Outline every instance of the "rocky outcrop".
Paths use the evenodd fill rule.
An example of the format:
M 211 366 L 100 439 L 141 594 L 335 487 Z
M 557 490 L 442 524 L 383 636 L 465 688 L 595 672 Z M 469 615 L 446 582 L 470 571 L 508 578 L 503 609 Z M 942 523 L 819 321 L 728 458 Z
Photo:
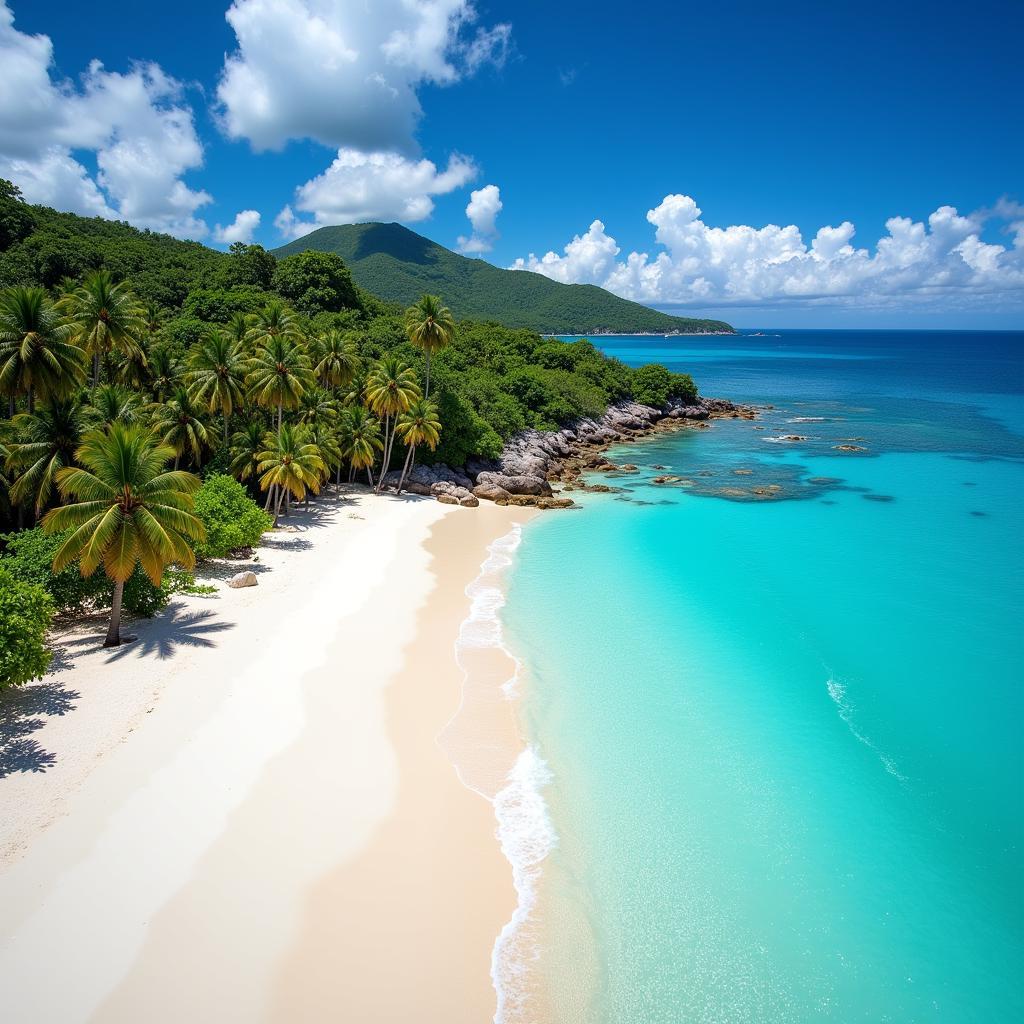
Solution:
M 465 473 L 443 464 L 416 465 L 407 475 L 402 488 L 414 494 L 431 495 L 433 486 L 438 483 L 448 483 L 462 488 L 468 493 L 473 486 L 474 481 Z M 384 487 L 397 488 L 402 473 L 398 470 L 392 470 L 384 477 Z
M 535 474 L 519 474 L 511 475 L 503 473 L 487 472 L 478 475 L 478 484 L 488 484 L 500 488 L 513 495 L 551 496 L 552 492 L 551 486 L 543 474 L 546 470 L 546 465 L 541 465 L 541 473 Z
M 496 502 L 502 502 L 507 503 L 511 495 L 506 489 L 495 484 L 485 483 L 481 483 L 474 486 L 473 493 L 476 497 Z
M 244 571 L 236 574 L 229 578 L 227 582 L 227 586 L 234 589 L 244 588 L 258 585 L 258 580 L 256 574 L 252 571 Z

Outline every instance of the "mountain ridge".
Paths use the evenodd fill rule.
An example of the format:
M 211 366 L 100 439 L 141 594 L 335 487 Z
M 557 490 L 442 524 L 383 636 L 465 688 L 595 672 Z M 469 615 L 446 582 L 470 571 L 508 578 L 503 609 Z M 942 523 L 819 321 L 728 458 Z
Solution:
M 561 284 L 535 272 L 501 269 L 485 261 L 461 255 L 397 223 L 372 222 L 323 227 L 271 251 L 278 259 L 311 249 L 338 254 L 346 263 L 357 285 L 385 299 L 408 305 L 425 292 L 440 294 L 456 318 L 496 320 L 510 327 L 522 327 L 549 334 L 656 333 L 733 333 L 732 327 L 723 321 L 672 316 L 620 297 L 592 284 Z

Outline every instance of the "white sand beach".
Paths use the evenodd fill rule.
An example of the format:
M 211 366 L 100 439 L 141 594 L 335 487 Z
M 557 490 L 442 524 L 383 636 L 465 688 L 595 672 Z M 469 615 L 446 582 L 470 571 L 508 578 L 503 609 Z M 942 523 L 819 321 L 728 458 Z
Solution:
M 156 619 L 131 623 L 136 642 L 104 651 L 99 621 L 62 632 L 52 673 L 0 703 L 0 962 L 4 1020 L 16 1024 L 99 1021 L 486 1021 L 494 1016 L 495 996 L 489 975 L 492 946 L 515 904 L 510 868 L 498 850 L 492 805 L 462 784 L 437 739 L 459 705 L 462 682 L 453 643 L 469 605 L 464 588 L 476 576 L 489 544 L 530 511 L 486 505 L 473 511 L 418 498 L 375 498 L 355 492 L 290 517 L 294 528 L 269 534 L 259 552 L 257 588 L 229 590 L 222 580 L 245 564 L 223 564 L 216 596 L 177 597 Z

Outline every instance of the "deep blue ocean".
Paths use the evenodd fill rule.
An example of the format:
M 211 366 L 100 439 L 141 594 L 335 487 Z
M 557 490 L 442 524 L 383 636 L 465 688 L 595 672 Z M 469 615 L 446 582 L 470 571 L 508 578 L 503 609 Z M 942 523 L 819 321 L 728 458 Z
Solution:
M 755 421 L 727 420 L 611 450 L 609 457 L 639 470 L 600 478 L 619 492 L 578 495 L 583 511 L 544 515 L 526 527 L 510 577 L 504 619 L 508 643 L 523 663 L 522 730 L 550 773 L 543 794 L 558 841 L 544 863 L 534 973 L 559 1024 L 801 1024 L 809 1021 L 986 1024 L 1024 1020 L 1024 757 L 1021 743 L 1024 671 L 1024 333 L 766 331 L 763 337 L 596 338 L 604 351 L 633 365 L 656 361 L 693 375 L 704 394 L 771 406 Z M 673 484 L 650 483 L 659 473 L 679 477 Z

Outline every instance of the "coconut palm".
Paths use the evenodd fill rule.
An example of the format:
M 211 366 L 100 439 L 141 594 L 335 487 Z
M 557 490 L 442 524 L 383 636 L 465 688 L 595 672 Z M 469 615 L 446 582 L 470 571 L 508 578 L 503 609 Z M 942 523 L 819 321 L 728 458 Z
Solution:
M 93 359 L 92 385 L 98 385 L 100 361 L 116 351 L 131 358 L 138 358 L 146 331 L 146 322 L 137 300 L 125 281 L 115 285 L 109 271 L 97 270 L 87 275 L 81 286 L 61 299 L 59 306 L 68 316 L 73 328 L 74 341 Z
M 424 444 L 432 451 L 436 449 L 440 437 L 441 425 L 435 403 L 424 398 L 416 401 L 404 412 L 398 415 L 395 428 L 397 435 L 408 448 L 407 454 L 396 493 L 401 493 L 406 475 L 412 462 L 417 447 Z
M 225 326 L 224 330 L 232 340 L 240 344 L 242 351 L 248 353 L 250 346 L 251 317 L 241 312 L 236 311 Z
M 414 371 L 394 355 L 388 354 L 372 369 L 367 379 L 365 392 L 367 404 L 376 415 L 384 420 L 384 455 L 381 472 L 376 485 L 377 493 L 381 490 L 390 462 L 394 440 L 393 422 L 397 416 L 406 411 L 421 395 Z
M 297 315 L 280 300 L 271 300 L 264 308 L 251 316 L 247 333 L 248 340 L 253 349 L 267 346 L 272 340 L 282 338 L 297 343 L 304 339 Z M 232 329 L 236 327 L 232 320 Z
M 174 470 L 178 469 L 181 456 L 189 452 L 197 468 L 201 464 L 203 451 L 209 442 L 209 435 L 200 413 L 186 389 L 179 387 L 168 401 L 151 407 L 153 415 L 152 428 L 161 439 L 161 443 L 171 449 L 174 457 Z
M 293 409 L 297 407 L 305 390 L 313 385 L 313 377 L 309 359 L 295 340 L 283 335 L 275 335 L 268 338 L 256 351 L 248 363 L 245 381 L 251 395 L 260 406 L 277 409 L 277 427 L 281 427 L 283 408 Z
M 163 401 L 180 385 L 182 376 L 182 367 L 170 349 L 164 346 L 156 346 L 149 355 L 148 366 L 149 388 L 157 402 Z
M 372 467 L 378 454 L 384 449 L 379 422 L 364 405 L 354 405 L 344 408 L 339 427 L 339 441 L 343 457 L 349 461 L 351 469 L 349 477 L 350 481 L 358 469 L 366 469 L 369 483 L 373 485 Z
M 311 442 L 306 428 L 283 424 L 276 432 L 267 436 L 265 449 L 259 454 L 258 468 L 260 487 L 271 495 L 276 491 L 277 496 L 274 505 L 274 526 L 278 523 L 283 497 L 288 494 L 301 501 L 309 489 L 318 494 L 325 464 L 315 444 Z
M 43 288 L 16 286 L 0 291 L 0 390 L 9 396 L 9 416 L 13 416 L 15 396 L 22 394 L 27 396 L 29 413 L 34 412 L 36 397 L 63 399 L 68 397 L 84 380 L 85 354 L 72 342 L 73 330 L 63 319 Z
M 12 476 L 16 475 L 10 490 L 11 504 L 21 505 L 31 501 L 36 515 L 40 514 L 53 497 L 57 475 L 60 470 L 73 464 L 74 455 L 87 428 L 87 420 L 84 408 L 78 398 L 51 403 L 38 409 L 35 413 L 21 413 L 12 421 L 13 439 L 9 444 L 7 467 Z
M 245 424 L 242 430 L 236 431 L 231 437 L 231 461 L 229 467 L 229 472 L 242 482 L 250 480 L 256 476 L 258 468 L 260 452 L 266 449 L 265 439 L 267 432 L 262 424 L 254 419 Z
M 309 427 L 309 441 L 317 447 L 324 465 L 323 484 L 328 481 L 333 470 L 337 470 L 336 484 L 340 482 L 340 466 L 344 460 L 337 430 L 334 426 L 323 423 L 315 423 Z
M 339 388 L 347 388 L 355 378 L 360 366 L 360 360 L 355 340 L 351 334 L 344 334 L 337 330 L 330 330 L 317 339 L 313 349 L 314 371 L 318 380 L 324 387 Z
M 331 425 L 337 422 L 338 414 L 338 407 L 337 403 L 331 394 L 323 388 L 315 386 L 306 390 L 303 394 L 298 407 L 298 422 L 309 427 L 316 425 Z
M 245 373 L 245 364 L 240 343 L 232 339 L 226 331 L 214 328 L 204 337 L 193 353 L 190 362 L 191 370 L 185 375 L 191 400 L 206 408 L 212 413 L 220 412 L 223 418 L 223 438 L 227 443 L 229 435 L 229 420 L 234 410 L 242 405 L 244 398 L 243 388 Z
M 82 576 L 90 576 L 101 564 L 115 585 L 111 616 L 104 647 L 117 646 L 121 641 L 119 629 L 124 583 L 139 564 L 155 586 L 159 586 L 165 567 L 174 562 L 191 569 L 196 559 L 188 542 L 205 539 L 204 525 L 192 514 L 194 492 L 201 486 L 199 478 L 187 472 L 166 471 L 166 464 L 174 451 L 158 442 L 145 426 L 114 424 L 106 431 L 88 433 L 74 455 L 81 467 L 66 467 L 57 473 L 57 483 L 63 498 L 77 501 L 49 511 L 42 524 L 47 533 L 71 531 L 56 553 L 53 566 L 55 572 L 78 560 Z
M 88 405 L 84 409 L 84 416 L 89 426 L 107 426 L 115 422 L 126 424 L 140 422 L 145 419 L 146 411 L 142 395 L 115 384 L 105 384 L 97 387 L 90 393 Z
M 424 293 L 416 303 L 408 308 L 405 315 L 405 323 L 408 339 L 413 345 L 423 351 L 425 356 L 425 382 L 424 397 L 429 397 L 431 356 L 446 347 L 454 337 L 456 324 L 449 309 L 444 306 L 440 297 Z

